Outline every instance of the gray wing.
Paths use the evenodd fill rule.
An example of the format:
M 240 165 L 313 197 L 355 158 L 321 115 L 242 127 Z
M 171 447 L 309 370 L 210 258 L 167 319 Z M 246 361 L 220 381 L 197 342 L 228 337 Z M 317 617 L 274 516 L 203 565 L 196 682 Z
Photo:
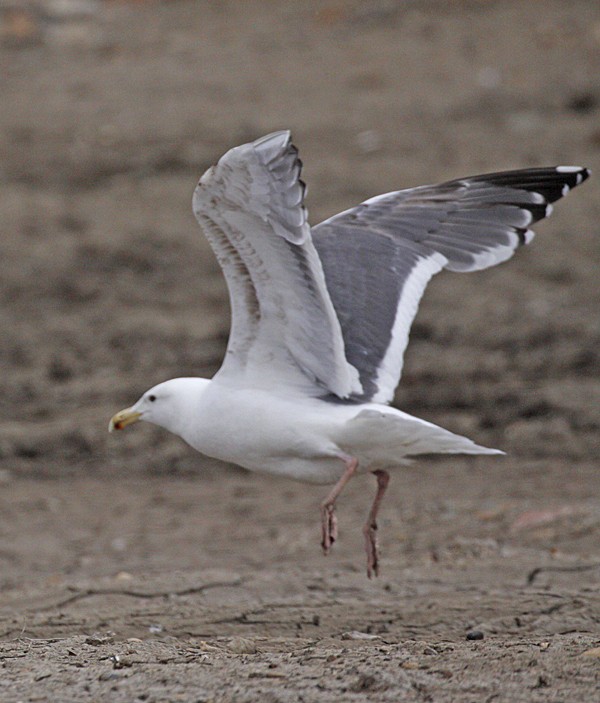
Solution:
M 484 269 L 509 259 L 518 247 L 531 241 L 533 234 L 529 226 L 550 214 L 553 203 L 588 177 L 588 170 L 577 167 L 563 166 L 487 174 L 390 193 L 373 198 L 314 227 L 313 241 L 321 259 L 330 295 L 342 328 L 348 361 L 359 370 L 363 393 L 354 399 L 389 402 L 399 381 L 410 328 L 426 285 L 431 277 L 443 268 L 463 272 Z
M 232 312 L 232 325 L 226 357 L 218 376 L 224 382 L 231 377 L 236 384 L 257 387 L 295 388 L 307 393 L 331 392 L 342 398 L 361 391 L 358 373 L 346 360 L 341 329 L 327 289 L 320 260 L 313 245 L 303 201 L 304 185 L 300 179 L 301 163 L 288 131 L 281 131 L 231 150 L 202 176 L 193 196 L 193 209 L 222 267 L 229 289 Z

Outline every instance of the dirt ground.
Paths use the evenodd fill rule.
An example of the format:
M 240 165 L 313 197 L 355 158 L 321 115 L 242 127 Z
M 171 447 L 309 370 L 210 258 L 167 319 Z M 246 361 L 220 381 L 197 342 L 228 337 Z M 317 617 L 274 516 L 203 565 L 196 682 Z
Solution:
M 219 365 L 229 331 L 227 293 L 219 270 L 191 215 L 191 193 L 199 174 L 229 147 L 288 126 L 301 150 L 312 222 L 381 192 L 480 172 L 537 165 L 580 163 L 600 172 L 600 4 L 587 0 L 350 2 L 0 0 L 1 357 L 0 430 L 0 701 L 264 702 L 312 701 L 556 702 L 600 700 L 600 501 L 598 475 L 600 415 L 600 189 L 597 176 L 560 203 L 551 219 L 538 225 L 536 241 L 505 266 L 469 276 L 443 274 L 431 283 L 413 330 L 397 402 L 404 410 L 506 451 L 508 457 L 427 459 L 395 473 L 381 516 L 382 576 L 366 580 L 360 530 L 375 485 L 370 476 L 357 479 L 339 500 L 340 540 L 327 560 L 319 551 L 318 507 L 324 489 L 255 475 L 208 461 L 159 428 L 142 426 L 108 437 L 108 418 L 158 381 L 181 375 L 211 375 Z

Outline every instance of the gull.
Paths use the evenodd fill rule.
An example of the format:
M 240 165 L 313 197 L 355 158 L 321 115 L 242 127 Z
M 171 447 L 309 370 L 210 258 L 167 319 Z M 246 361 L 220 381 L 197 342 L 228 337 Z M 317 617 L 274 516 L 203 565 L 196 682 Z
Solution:
M 113 415 L 108 428 L 112 432 L 142 419 L 173 432 L 202 454 L 260 472 L 333 486 L 321 505 L 321 545 L 326 554 L 339 536 L 334 504 L 344 487 L 358 471 L 375 475 L 378 487 L 363 529 L 369 578 L 378 574 L 377 514 L 390 478 L 389 471 L 422 454 L 504 454 L 389 406 L 399 382 L 410 328 L 428 280 L 443 269 L 460 272 L 482 270 L 508 260 L 517 248 L 532 241 L 531 225 L 552 213 L 552 203 L 588 178 L 589 170 L 571 165 L 486 174 L 392 192 L 372 198 L 311 228 L 308 223 L 300 161 L 289 131 L 279 131 L 230 150 L 201 177 L 193 196 L 193 209 L 223 271 L 230 294 L 231 330 L 223 365 L 213 378 L 175 378 L 152 387 L 132 406 Z

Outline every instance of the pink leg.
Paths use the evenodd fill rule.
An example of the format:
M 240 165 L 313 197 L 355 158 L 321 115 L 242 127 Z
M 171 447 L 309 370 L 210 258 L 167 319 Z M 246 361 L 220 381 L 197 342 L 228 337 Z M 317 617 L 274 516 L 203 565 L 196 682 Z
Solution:
M 358 459 L 351 457 L 341 457 L 346 466 L 345 471 L 321 505 L 322 535 L 322 547 L 325 554 L 328 554 L 331 547 L 337 538 L 337 519 L 335 515 L 335 503 L 337 498 L 346 484 L 356 472 L 358 465 Z
M 365 539 L 365 547 L 367 555 L 367 572 L 368 578 L 372 578 L 373 575 L 378 576 L 378 561 L 377 524 L 376 520 L 379 508 L 389 482 L 389 473 L 383 470 L 377 470 L 373 472 L 377 479 L 378 486 L 376 495 L 370 510 L 367 521 L 363 528 L 363 532 Z

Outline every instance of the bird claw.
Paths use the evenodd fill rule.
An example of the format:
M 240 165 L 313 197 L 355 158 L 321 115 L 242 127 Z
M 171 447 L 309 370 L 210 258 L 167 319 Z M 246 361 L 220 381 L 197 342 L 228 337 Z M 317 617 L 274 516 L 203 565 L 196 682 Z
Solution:
M 331 547 L 336 540 L 338 532 L 337 527 L 337 518 L 335 514 L 335 510 L 334 505 L 326 505 L 328 504 L 322 506 L 322 542 L 321 542 L 324 554 L 328 554 Z

